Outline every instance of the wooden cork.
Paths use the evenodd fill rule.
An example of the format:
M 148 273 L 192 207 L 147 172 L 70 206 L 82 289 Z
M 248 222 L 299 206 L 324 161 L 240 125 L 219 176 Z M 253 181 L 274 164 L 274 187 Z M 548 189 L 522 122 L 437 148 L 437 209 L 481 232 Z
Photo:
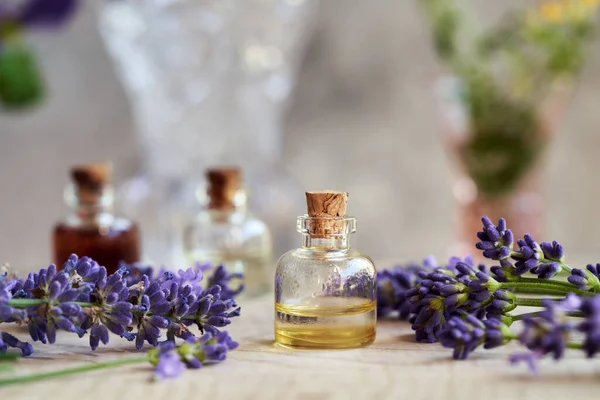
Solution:
M 306 192 L 308 215 L 312 218 L 317 218 L 312 222 L 311 233 L 316 235 L 323 236 L 334 234 L 340 234 L 346 231 L 346 221 L 336 221 L 335 218 L 344 218 L 346 214 L 348 196 L 348 192 L 328 191 L 317 191 L 315 192 Z
M 216 168 L 211 168 L 206 171 L 206 176 L 208 183 L 207 193 L 209 198 L 209 203 L 208 207 L 214 209 L 229 209 L 235 207 L 235 196 L 241 185 L 241 170 L 236 167 L 220 167 Z
M 112 176 L 112 164 L 109 162 L 101 162 L 99 163 L 92 163 L 75 166 L 71 168 L 71 177 L 75 185 L 75 190 L 80 202 L 95 202 L 99 200 L 106 185 L 110 183 Z

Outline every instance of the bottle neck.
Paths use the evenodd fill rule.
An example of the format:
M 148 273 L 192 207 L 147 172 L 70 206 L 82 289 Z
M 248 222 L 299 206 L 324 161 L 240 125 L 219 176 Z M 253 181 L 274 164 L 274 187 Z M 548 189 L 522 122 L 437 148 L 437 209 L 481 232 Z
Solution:
M 100 222 L 108 217 L 112 215 L 113 209 L 112 205 L 108 206 L 99 204 L 86 204 L 80 203 L 73 208 L 73 212 L 81 222 L 88 223 L 95 223 Z
M 231 199 L 227 201 L 221 201 L 224 199 L 215 199 L 206 191 L 198 190 L 196 194 L 197 199 L 204 207 L 204 209 L 216 215 L 223 215 L 225 216 L 233 214 L 243 214 L 247 212 L 247 192 L 243 189 L 238 189 L 231 197 Z
M 70 218 L 74 218 L 79 224 L 87 225 L 104 224 L 110 224 L 114 218 L 112 214 L 114 201 L 112 187 L 106 187 L 96 196 L 90 196 L 89 193 L 80 193 L 75 186 L 69 186 L 65 192 L 65 199 L 67 204 L 71 207 L 72 213 Z
M 352 217 L 311 217 L 304 215 L 297 218 L 297 231 L 301 233 L 303 237 L 303 248 L 315 250 L 343 250 L 349 248 L 349 236 L 356 231 L 356 220 Z
M 329 236 L 313 235 L 304 233 L 302 246 L 303 248 L 319 250 L 343 250 L 349 248 L 349 235 L 341 235 Z

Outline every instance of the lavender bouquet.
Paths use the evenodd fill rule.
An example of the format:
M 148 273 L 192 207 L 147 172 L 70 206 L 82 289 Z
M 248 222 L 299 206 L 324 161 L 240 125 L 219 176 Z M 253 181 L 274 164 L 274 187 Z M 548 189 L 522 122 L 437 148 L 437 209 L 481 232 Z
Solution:
M 57 331 L 61 330 L 74 333 L 81 337 L 87 335 L 92 350 L 109 343 L 109 332 L 134 342 L 136 349 L 141 350 L 145 342 L 157 347 L 141 357 L 127 358 L 81 367 L 47 373 L 0 379 L 0 386 L 140 362 L 151 362 L 155 367 L 155 377 L 160 378 L 176 377 L 187 368 L 201 368 L 203 364 L 223 361 L 229 352 L 239 345 L 222 328 L 230 324 L 231 319 L 241 314 L 234 298 L 244 287 L 231 288 L 229 284 L 240 276 L 229 274 L 220 265 L 208 279 L 208 287 L 202 286 L 204 268 L 200 266 L 173 274 L 167 271 L 159 271 L 156 276 L 152 268 L 125 264 L 114 274 L 107 276 L 106 269 L 90 258 L 72 255 L 59 272 L 55 265 L 31 274 L 24 280 L 19 279 L 5 268 L 0 277 L 0 323 L 14 323 L 26 325 L 32 340 L 51 344 L 55 342 Z M 16 359 L 14 353 L 7 351 L 13 348 L 20 350 L 23 357 L 33 354 L 33 346 L 6 332 L 0 332 L 0 361 Z M 197 336 L 189 329 L 194 324 L 202 336 Z
M 489 270 L 483 264 L 475 265 L 472 258 L 452 258 L 447 265 L 437 265 L 430 258 L 420 265 L 380 272 L 378 278 L 378 313 L 380 317 L 398 316 L 411 322 L 418 342 L 440 342 L 444 347 L 451 348 L 455 359 L 466 359 L 472 351 L 480 347 L 491 349 L 516 340 L 529 350 L 510 357 L 511 362 L 526 362 L 532 370 L 536 371 L 535 361 L 548 355 L 559 361 L 567 348 L 583 350 L 589 358 L 600 352 L 600 264 L 588 265 L 586 269 L 574 268 L 565 263 L 565 251 L 557 241 L 538 243 L 530 234 L 516 241 L 503 218 L 495 225 L 489 218 L 483 217 L 483 231 L 476 233 L 479 240 L 475 247 L 483 252 L 483 256 L 496 262 Z M 540 311 L 517 314 L 513 311 L 520 306 L 539 307 Z M 522 321 L 520 332 L 514 333 L 511 327 L 516 321 Z M 559 278 L 560 273 L 568 274 L 567 280 Z M 574 340 L 574 333 L 578 333 L 582 340 Z

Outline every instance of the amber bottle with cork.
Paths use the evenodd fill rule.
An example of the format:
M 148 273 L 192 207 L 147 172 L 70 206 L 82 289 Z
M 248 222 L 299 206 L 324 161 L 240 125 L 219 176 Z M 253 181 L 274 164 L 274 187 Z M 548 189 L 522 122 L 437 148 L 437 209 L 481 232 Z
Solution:
M 110 163 L 95 163 L 76 166 L 71 169 L 72 184 L 65 189 L 65 200 L 72 210 L 63 221 L 59 222 L 54 228 L 53 239 L 54 262 L 60 268 L 71 254 L 90 257 L 106 268 L 109 274 L 117 270 L 121 262 L 130 263 L 140 261 L 140 235 L 138 227 L 135 223 L 123 218 L 118 218 L 113 215 L 113 190 L 110 182 L 112 175 L 112 167 Z
M 204 208 L 190 221 L 184 232 L 184 246 L 189 263 L 209 263 L 213 266 L 224 265 L 227 271 L 234 274 L 243 274 L 244 294 L 252 296 L 263 294 L 271 290 L 272 276 L 274 269 L 272 254 L 272 240 L 270 232 L 266 224 L 248 211 L 246 206 L 247 194 L 243 187 L 241 170 L 236 167 L 219 167 L 206 170 L 207 188 L 201 192 L 199 198 Z
M 297 229 L 302 235 L 302 247 L 288 252 L 280 258 L 275 275 L 275 339 L 278 344 L 290 348 L 329 349 L 362 347 L 370 344 L 375 340 L 376 330 L 376 269 L 371 259 L 350 247 L 348 236 L 356 231 L 356 219 L 346 215 L 346 210 L 348 195 L 345 191 L 306 192 L 308 214 L 297 218 Z

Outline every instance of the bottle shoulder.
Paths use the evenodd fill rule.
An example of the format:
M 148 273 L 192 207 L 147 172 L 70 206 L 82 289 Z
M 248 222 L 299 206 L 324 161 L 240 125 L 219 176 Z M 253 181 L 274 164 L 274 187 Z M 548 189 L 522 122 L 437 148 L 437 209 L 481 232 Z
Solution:
M 359 266 L 375 270 L 375 266 L 370 257 L 355 249 L 333 250 L 315 250 L 304 248 L 299 248 L 288 251 L 280 257 L 278 264 L 280 266 L 304 264 L 315 266 L 333 264 Z
M 76 214 L 71 214 L 59 221 L 54 226 L 54 231 L 77 230 L 96 230 L 125 231 L 134 230 L 138 229 L 137 224 L 129 219 L 114 215 L 110 213 L 103 213 L 89 219 L 82 219 Z
M 186 251 L 203 252 L 226 252 L 231 253 L 252 252 L 271 253 L 272 237 L 266 223 L 248 214 L 242 215 L 228 215 L 222 212 L 218 214 L 211 212 L 202 212 L 189 222 L 184 231 L 183 241 Z
M 189 222 L 187 226 L 216 227 L 243 227 L 250 226 L 259 227 L 264 229 L 268 229 L 266 223 L 251 213 L 245 212 L 229 212 L 209 210 L 203 210 L 195 215 Z

